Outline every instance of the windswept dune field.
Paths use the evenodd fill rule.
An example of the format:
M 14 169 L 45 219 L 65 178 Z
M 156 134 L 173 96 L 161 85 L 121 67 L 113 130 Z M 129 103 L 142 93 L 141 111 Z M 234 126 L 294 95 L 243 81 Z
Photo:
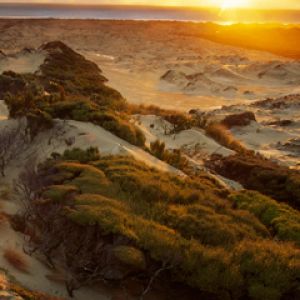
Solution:
M 68 20 L 0 20 L 0 49 L 9 55 L 5 60 L 0 63 L 0 71 L 11 67 L 10 62 L 15 62 L 13 67 L 25 72 L 30 63 L 32 70 L 40 62 L 38 57 L 32 62 L 29 54 L 22 59 L 11 54 L 19 50 L 39 47 L 42 43 L 54 40 L 61 40 L 93 61 L 100 65 L 109 79 L 111 86 L 117 89 L 132 103 L 156 104 L 163 107 L 184 110 L 224 105 L 229 105 L 243 101 L 259 100 L 265 97 L 275 97 L 299 92 L 300 74 L 300 65 L 297 59 L 297 46 L 293 43 L 300 38 L 300 29 L 296 28 L 288 29 L 267 27 L 261 30 L 241 25 L 240 32 L 256 35 L 260 32 L 260 40 L 264 39 L 263 34 L 271 40 L 273 35 L 277 42 L 273 50 L 281 56 L 258 50 L 270 50 L 270 43 L 260 43 L 254 44 L 251 39 L 246 44 L 245 37 L 235 39 L 235 47 L 227 45 L 213 42 L 203 38 L 217 41 L 224 35 L 237 37 L 235 26 L 225 26 L 172 22 L 100 21 Z M 289 34 L 283 35 L 282 30 L 288 30 Z M 276 48 L 278 44 L 283 45 L 280 51 Z M 294 53 L 290 48 L 294 46 Z

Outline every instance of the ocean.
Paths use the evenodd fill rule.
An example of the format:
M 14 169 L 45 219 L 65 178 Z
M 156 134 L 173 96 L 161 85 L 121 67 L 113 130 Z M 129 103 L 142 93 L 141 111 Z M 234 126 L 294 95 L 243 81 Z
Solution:
M 2 4 L 0 6 L 0 18 L 52 18 L 75 19 L 106 19 L 129 20 L 159 20 L 182 21 L 228 23 L 244 22 L 245 23 L 257 22 L 270 23 L 280 23 L 291 24 L 300 23 L 300 11 L 285 10 L 285 11 L 240 10 L 226 11 L 221 11 L 217 9 L 194 8 L 156 7 L 137 6 L 97 5 L 65 5 L 43 4 Z

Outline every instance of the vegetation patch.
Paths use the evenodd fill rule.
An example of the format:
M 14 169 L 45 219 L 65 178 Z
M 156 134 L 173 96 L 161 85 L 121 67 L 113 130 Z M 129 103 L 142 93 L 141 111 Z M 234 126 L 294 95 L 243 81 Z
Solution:
M 283 240 L 291 241 L 295 242 L 300 247 L 300 215 L 299 211 L 293 209 L 289 206 L 285 204 L 279 203 L 274 200 L 259 193 L 254 191 L 245 191 L 233 195 L 229 198 L 236 204 L 239 209 L 243 209 L 247 210 L 253 214 L 265 225 L 272 230 L 273 233 L 278 239 Z
M 256 190 L 278 201 L 287 203 L 293 207 L 300 209 L 300 175 L 298 171 L 292 170 L 287 167 L 279 165 L 261 156 L 247 153 L 248 154 L 239 154 L 226 157 L 221 157 L 216 155 L 207 162 L 207 166 L 223 176 L 239 182 L 247 189 Z
M 219 143 L 225 147 L 237 152 L 243 153 L 248 152 L 248 151 L 244 145 L 234 137 L 227 127 L 222 124 L 214 123 L 216 124 L 210 124 L 204 129 L 206 130 L 206 134 L 211 137 Z
M 250 111 L 246 111 L 238 114 L 235 114 L 227 115 L 221 123 L 227 128 L 229 129 L 236 126 L 246 126 L 250 124 L 251 124 L 252 121 L 256 122 L 256 118 L 254 113 Z
M 146 265 L 145 257 L 142 251 L 134 247 L 124 246 L 117 246 L 117 247 L 113 249 L 113 252 L 116 257 L 123 263 L 136 269 L 143 270 L 145 269 Z
M 67 285 L 70 295 L 80 286 L 97 282 L 97 280 L 117 280 L 121 282 L 125 278 L 144 278 L 153 284 L 152 279 L 156 277 L 165 282 L 179 282 L 212 298 L 223 299 L 262 299 L 262 295 L 268 295 L 268 299 L 296 299 L 299 295 L 299 279 L 300 253 L 296 246 L 287 242 L 278 243 L 272 239 L 275 229 L 258 214 L 240 204 L 233 204 L 236 194 L 228 198 L 223 190 L 208 178 L 200 179 L 182 178 L 155 170 L 129 157 L 115 156 L 98 157 L 86 163 L 76 162 L 70 152 L 65 155 L 48 161 L 40 166 L 36 175 L 44 180 L 38 184 L 23 179 L 21 183 L 34 192 L 32 197 L 26 199 L 30 209 L 24 215 L 27 225 L 34 230 L 35 237 L 28 246 L 40 251 L 55 264 L 62 264 L 72 276 Z M 71 186 L 76 186 L 76 192 L 69 194 L 64 202 L 48 197 L 47 201 L 35 201 L 42 198 L 45 191 L 51 194 L 59 186 L 63 186 L 62 190 L 69 190 Z M 247 195 L 255 201 L 257 196 L 250 193 Z M 277 234 L 278 239 L 293 240 Z M 73 153 L 81 158 L 77 150 Z M 73 174 L 65 177 L 64 174 Z
M 183 156 L 180 149 L 170 150 L 165 149 L 165 143 L 160 141 L 161 140 L 157 140 L 151 143 L 150 144 L 150 148 L 149 150 L 150 154 L 178 169 L 183 170 L 187 167 L 188 163 L 187 159 Z

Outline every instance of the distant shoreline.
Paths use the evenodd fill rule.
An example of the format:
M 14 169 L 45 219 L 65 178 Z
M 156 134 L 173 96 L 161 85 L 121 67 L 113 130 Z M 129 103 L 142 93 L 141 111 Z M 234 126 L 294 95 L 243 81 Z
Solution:
M 238 24 L 245 25 L 254 25 L 271 26 L 286 27 L 284 26 L 296 27 L 300 27 L 300 20 L 296 23 L 269 22 L 244 22 L 222 21 L 212 21 L 190 20 L 163 19 L 108 19 L 102 18 L 104 19 L 94 18 L 76 18 L 78 17 L 71 18 L 57 17 L 43 16 L 45 17 L 37 16 L 38 17 L 32 16 L 24 16 L 26 17 L 18 16 L 0 16 L 0 20 L 11 20 L 20 21 L 24 20 L 29 21 L 47 21 L 45 20 L 54 21 L 95 21 L 102 22 L 100 21 L 107 22 L 159 22 L 182 23 L 205 24 L 213 24 L 221 26 L 240 25 Z
M 211 22 L 218 24 L 248 23 L 262 23 L 267 24 L 271 23 L 294 24 L 300 24 L 300 10 L 265 10 L 243 9 L 225 11 L 221 12 L 219 9 L 202 7 L 197 8 L 187 7 L 171 7 L 149 6 L 119 5 L 83 5 L 61 4 L 44 4 L 0 3 L 0 19 L 61 19 L 66 20 L 70 19 L 91 20 L 126 20 L 149 21 L 169 21 L 192 22 L 202 23 Z

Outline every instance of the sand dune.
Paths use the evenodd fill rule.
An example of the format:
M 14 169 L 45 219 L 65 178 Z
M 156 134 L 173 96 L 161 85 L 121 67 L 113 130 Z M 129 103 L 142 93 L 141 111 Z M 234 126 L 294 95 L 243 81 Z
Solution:
M 296 61 L 285 62 L 279 61 L 271 61 L 263 64 L 255 63 L 250 65 L 246 65 L 242 72 L 251 76 L 256 76 L 260 79 L 267 79 L 276 81 L 280 81 L 283 83 L 290 81 L 296 81 L 300 79 L 300 64 Z
M 218 83 L 210 79 L 203 73 L 197 73 L 188 75 L 182 72 L 173 70 L 168 70 L 161 78 L 162 82 L 166 82 L 167 84 L 161 86 L 162 89 L 172 91 L 177 90 L 189 94 L 197 94 L 201 93 L 203 95 L 208 95 L 221 93 L 226 90 L 226 86 Z
M 196 95 L 213 95 L 216 97 L 246 99 L 250 99 L 260 97 L 275 96 L 275 90 L 278 90 L 277 95 L 288 89 L 287 86 L 296 90 L 300 80 L 300 70 L 299 63 L 294 61 L 288 62 L 277 61 L 263 62 L 252 62 L 248 60 L 246 64 L 222 64 L 219 59 L 219 63 L 209 64 L 207 61 L 197 65 L 193 65 L 189 64 L 189 68 L 184 71 L 184 67 L 177 64 L 174 69 L 168 70 L 165 74 L 161 76 L 161 81 L 173 85 L 168 89 L 163 85 L 160 86 L 166 90 L 179 92 Z M 202 72 L 194 72 L 197 68 Z
M 294 168 L 299 168 L 299 162 L 298 141 L 300 137 L 299 125 L 300 125 L 300 95 L 291 95 L 287 96 L 255 102 L 250 105 L 245 104 L 229 106 L 225 106 L 220 109 L 214 109 L 204 112 L 200 110 L 200 114 L 204 114 L 205 118 L 210 122 L 221 122 L 227 115 L 239 114 L 248 111 L 254 112 L 257 122 L 253 122 L 247 126 L 232 127 L 231 131 L 235 138 L 242 142 L 247 148 L 260 153 L 267 157 L 275 160 L 280 163 L 290 166 Z
M 197 149 L 197 154 L 202 154 L 203 158 L 214 153 L 220 154 L 226 156 L 233 154 L 233 151 L 226 148 L 217 143 L 212 139 L 206 136 L 204 132 L 197 128 L 182 131 L 175 135 L 166 135 L 164 132 L 165 128 L 171 128 L 170 122 L 169 123 L 158 116 L 150 115 L 143 116 L 139 115 L 135 116 L 136 120 L 136 125 L 142 130 L 146 137 L 148 145 L 152 142 L 158 139 L 166 143 L 166 149 L 181 149 L 188 152 L 194 150 L 192 149 Z
M 33 73 L 37 71 L 40 65 L 44 62 L 45 56 L 41 51 L 34 51 L 30 52 L 30 51 L 23 50 L 23 51 L 14 54 L 10 54 L 5 56 L 0 56 L 0 73 L 4 72 L 5 71 L 13 71 L 17 73 Z
M 239 81 L 247 78 L 244 78 L 240 75 L 231 70 L 224 67 L 220 67 L 219 69 L 209 75 L 215 77 L 221 80 L 228 81 L 234 81 L 238 80 Z
M 264 52 L 240 48 L 212 42 L 199 37 L 195 38 L 179 24 L 171 24 L 163 22 L 145 22 L 140 24 L 136 22 L 110 21 L 98 21 L 32 20 L 23 20 L 9 25 L 2 33 L 0 39 L 0 49 L 7 53 L 25 48 L 38 47 L 43 43 L 52 40 L 60 40 L 66 43 L 98 64 L 105 72 L 112 86 L 117 88 L 130 102 L 155 104 L 170 108 L 170 103 L 175 101 L 177 109 L 186 110 L 204 107 L 228 105 L 244 102 L 296 92 L 299 86 L 298 75 L 291 78 L 292 74 L 298 74 L 299 65 L 296 61 Z M 159 79 L 169 70 L 190 75 L 204 73 L 205 77 L 213 82 L 199 80 L 186 87 L 190 83 L 167 85 Z M 287 76 L 281 77 L 273 69 L 273 62 L 284 65 L 288 72 Z M 26 71 L 36 69 L 32 66 L 21 67 L 21 61 L 18 68 Z M 263 72 L 267 72 L 261 79 L 258 75 Z M 30 60 L 30 56 L 25 59 Z

